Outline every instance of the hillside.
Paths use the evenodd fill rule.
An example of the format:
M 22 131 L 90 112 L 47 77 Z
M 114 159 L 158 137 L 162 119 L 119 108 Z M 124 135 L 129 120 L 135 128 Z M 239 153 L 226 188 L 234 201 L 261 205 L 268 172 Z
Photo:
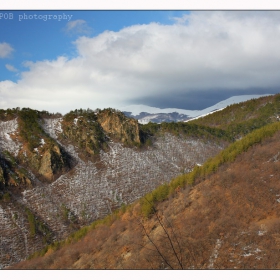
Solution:
M 231 269 L 280 269 L 279 257 L 280 235 L 279 229 L 280 201 L 280 175 L 279 150 L 280 124 L 276 122 L 257 130 L 231 145 L 219 154 L 188 174 L 180 176 L 164 186 L 161 186 L 143 199 L 97 223 L 72 236 L 64 245 L 57 244 L 48 248 L 43 257 L 39 257 L 17 264 L 12 268 L 21 269 L 55 269 L 62 268 L 85 269 Z M 149 213 L 145 209 L 145 205 L 151 205 Z
M 263 97 L 236 104 L 231 105 L 222 110 L 198 119 L 189 121 L 188 123 L 207 126 L 221 129 L 230 137 L 237 139 L 256 129 L 261 127 L 265 125 L 279 120 L 280 116 L 280 94 L 276 94 L 271 96 Z
M 0 220 L 2 226 L 0 230 L 0 267 L 2 268 L 25 259 L 31 254 L 49 244 L 64 239 L 83 226 L 87 225 L 140 198 L 161 184 L 169 181 L 175 176 L 191 171 L 197 164 L 201 164 L 224 148 L 228 143 L 227 139 L 218 136 L 217 129 L 204 130 L 201 126 L 192 126 L 192 132 L 181 130 L 180 125 L 175 124 L 171 127 L 158 126 L 154 131 L 139 125 L 136 120 L 128 118 L 119 111 L 113 109 L 97 110 L 74 110 L 65 115 L 56 114 L 24 108 L 0 110 Z
M 192 213 L 202 213 L 193 219 L 206 224 L 208 229 L 215 225 L 219 220 L 211 216 L 216 210 L 208 207 L 216 207 L 219 203 L 229 205 L 234 209 L 235 196 L 215 183 L 218 175 L 226 182 L 232 177 L 232 184 L 241 187 L 247 185 L 246 177 L 257 168 L 261 168 L 266 163 L 255 161 L 246 165 L 233 168 L 245 173 L 232 175 L 227 169 L 237 157 L 245 157 L 248 151 L 278 131 L 280 102 L 279 94 L 236 104 L 202 118 L 185 123 L 139 124 L 136 120 L 128 118 L 121 112 L 113 109 L 97 110 L 74 110 L 63 116 L 29 109 L 13 109 L 0 111 L 1 126 L 0 145 L 1 149 L 0 174 L 1 191 L 0 210 L 1 230 L 0 263 L 2 268 L 19 262 L 35 252 L 50 252 L 57 249 L 68 238 L 68 244 L 81 237 L 92 227 L 97 227 L 96 235 L 100 226 L 105 231 L 101 235 L 112 241 L 107 249 L 99 246 L 100 254 L 90 258 L 98 259 L 98 265 L 87 264 L 86 267 L 103 268 L 135 268 L 128 262 L 114 263 L 113 259 L 118 257 L 119 250 L 127 250 L 117 246 L 109 257 L 108 249 L 118 245 L 118 238 L 129 247 L 128 256 L 135 250 L 134 260 L 141 256 L 140 261 L 144 258 L 149 260 L 153 257 L 141 253 L 129 240 L 146 247 L 145 242 L 153 242 L 150 233 L 158 232 L 151 229 L 158 227 L 159 232 L 165 228 L 171 231 L 170 235 L 174 235 L 176 229 L 171 226 L 160 224 L 164 219 L 167 224 L 170 218 L 188 237 L 184 242 L 196 244 L 196 239 L 201 241 L 196 245 L 205 243 L 206 249 L 199 249 L 201 254 L 206 254 L 202 261 L 185 267 L 207 268 L 206 264 L 207 254 L 212 247 L 212 236 L 194 236 L 203 230 L 194 228 L 193 234 L 179 225 L 187 224 L 187 220 L 177 220 L 176 215 L 187 217 L 189 209 Z M 277 177 L 277 137 L 275 136 L 271 148 L 276 160 L 269 175 L 271 180 Z M 118 227 L 111 224 L 124 219 L 124 226 L 120 226 L 121 230 L 130 229 L 124 238 L 117 237 Z M 196 200 L 195 192 L 202 196 L 199 185 L 204 186 L 207 181 L 209 190 L 204 200 Z M 159 235 L 168 239 L 174 256 L 178 260 L 174 250 L 183 250 L 176 236 L 174 241 L 179 247 L 175 249 L 166 232 Z M 172 198 L 183 195 L 185 208 L 182 207 Z M 172 266 L 161 256 L 158 260 L 164 260 L 164 268 L 177 268 L 176 260 Z M 104 239 L 96 237 L 92 244 L 108 244 Z M 244 195 L 242 204 L 247 205 L 251 203 L 249 195 Z M 212 224 L 207 224 L 202 218 L 204 214 L 209 215 Z M 244 215 L 244 225 L 237 224 L 237 229 L 251 223 Z M 151 252 L 161 255 L 159 248 L 154 244 Z M 228 198 L 233 204 L 221 202 L 219 196 Z M 114 214 L 117 209 L 128 210 L 123 214 Z M 257 169 L 256 180 L 260 180 L 261 171 Z M 139 233 L 133 229 L 140 221 Z M 159 267 L 156 259 L 150 267 Z M 218 210 L 233 213 L 231 208 Z M 141 238 L 136 242 L 132 234 Z M 143 263 L 136 268 L 147 268 Z M 221 246 L 216 237 L 217 248 Z M 61 268 L 72 267 L 70 263 Z M 261 146 L 256 146 L 257 151 L 261 151 Z M 233 192 L 244 192 L 239 189 Z M 238 181 L 242 177 L 245 181 Z M 155 211 L 155 207 L 161 211 Z

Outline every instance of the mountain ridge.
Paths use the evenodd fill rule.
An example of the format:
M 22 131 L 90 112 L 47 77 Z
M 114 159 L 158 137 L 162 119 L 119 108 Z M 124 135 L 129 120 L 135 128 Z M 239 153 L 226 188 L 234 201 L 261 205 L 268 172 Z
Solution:
M 219 102 L 211 106 L 201 110 L 191 110 L 172 108 L 168 108 L 162 109 L 154 107 L 143 105 L 131 105 L 118 108 L 128 116 L 135 118 L 142 124 L 147 124 L 149 121 L 159 123 L 166 121 L 168 122 L 173 121 L 187 121 L 191 120 L 195 118 L 199 118 L 211 113 L 215 112 L 217 110 L 221 110 L 230 105 L 235 104 L 256 98 L 269 96 L 273 94 L 264 94 L 260 95 L 247 95 L 233 96 L 229 98 Z

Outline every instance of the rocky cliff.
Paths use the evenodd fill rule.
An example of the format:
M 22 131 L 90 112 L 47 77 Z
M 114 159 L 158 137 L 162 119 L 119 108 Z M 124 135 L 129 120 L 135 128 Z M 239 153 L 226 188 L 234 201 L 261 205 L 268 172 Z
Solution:
M 104 130 L 112 139 L 120 141 L 126 144 L 140 144 L 140 140 L 139 125 L 136 119 L 128 118 L 124 114 L 119 111 L 112 109 L 106 109 L 98 112 L 97 117 L 100 124 Z
M 62 131 L 59 136 L 59 139 L 64 143 L 71 143 L 79 149 L 80 154 L 88 157 L 90 156 L 99 154 L 100 150 L 105 150 L 108 148 L 107 141 L 108 140 L 102 128 L 97 119 L 96 113 L 90 110 L 76 110 L 72 111 L 64 116 L 61 122 Z

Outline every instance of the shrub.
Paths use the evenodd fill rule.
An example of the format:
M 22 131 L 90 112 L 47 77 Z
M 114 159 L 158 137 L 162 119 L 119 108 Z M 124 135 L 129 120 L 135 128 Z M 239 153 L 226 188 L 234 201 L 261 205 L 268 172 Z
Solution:
M 3 198 L 4 202 L 10 202 L 11 198 L 10 194 L 7 192 L 5 194 L 4 192 Z
M 32 237 L 34 237 L 36 233 L 36 228 L 35 217 L 32 212 L 28 209 L 26 207 L 26 211 L 28 218 L 29 225 L 30 235 Z

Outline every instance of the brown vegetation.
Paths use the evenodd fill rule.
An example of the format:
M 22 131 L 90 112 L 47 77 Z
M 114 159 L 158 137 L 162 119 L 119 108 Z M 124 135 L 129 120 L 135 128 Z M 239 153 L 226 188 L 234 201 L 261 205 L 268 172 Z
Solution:
M 13 267 L 19 269 L 63 269 L 67 268 L 80 269 L 189 269 L 279 269 L 280 231 L 280 154 L 279 131 L 272 137 L 268 138 L 261 143 L 248 148 L 247 152 L 237 156 L 233 163 L 225 163 L 219 167 L 216 173 L 206 176 L 205 179 L 190 189 L 182 188 L 164 201 L 157 204 L 157 212 L 149 218 L 142 218 L 140 214 L 140 204 L 136 203 L 123 213 L 112 215 L 107 224 L 102 224 L 91 230 L 81 239 L 53 252 L 49 251 L 45 256 L 20 263 Z

